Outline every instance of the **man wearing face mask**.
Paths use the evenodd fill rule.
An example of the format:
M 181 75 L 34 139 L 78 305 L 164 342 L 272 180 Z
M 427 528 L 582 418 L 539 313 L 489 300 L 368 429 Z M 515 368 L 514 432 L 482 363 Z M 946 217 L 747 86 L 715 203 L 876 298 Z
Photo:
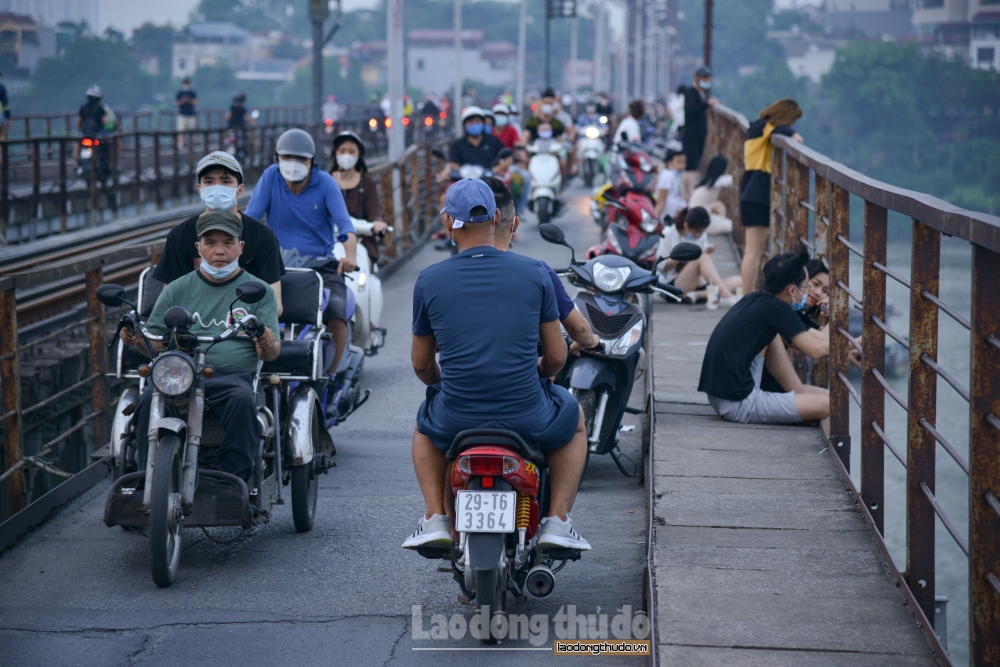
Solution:
M 717 103 L 717 99 L 710 96 L 712 84 L 712 69 L 704 66 L 695 71 L 694 85 L 685 89 L 685 121 L 682 139 L 683 148 L 687 158 L 687 171 L 684 176 L 683 197 L 688 200 L 700 175 L 699 170 L 708 130 L 707 109 Z
M 546 123 L 551 126 L 552 134 L 552 138 L 559 138 L 565 133 L 566 129 L 565 125 L 555 116 L 557 109 L 556 105 L 555 92 L 550 88 L 544 92 L 538 103 L 535 116 L 528 121 L 525 125 L 525 131 L 530 135 L 530 142 L 539 138 L 538 129 L 541 124 Z
M 505 103 L 497 103 L 492 110 L 495 120 L 493 132 L 497 139 L 507 148 L 513 150 L 514 146 L 521 143 L 521 137 L 516 127 L 509 122 L 510 109 Z
M 299 264 L 319 272 L 330 295 L 323 316 L 337 349 L 330 368 L 337 369 L 347 343 L 347 290 L 343 275 L 357 269 L 355 229 L 348 213 L 341 190 L 331 175 L 319 169 L 315 162 L 315 144 L 311 136 L 301 129 L 291 129 L 281 134 L 276 144 L 275 164 L 265 170 L 255 188 L 246 212 L 250 217 L 262 219 L 275 234 L 281 247 L 287 252 L 294 249 L 300 256 Z M 345 256 L 338 261 L 333 255 L 334 245 L 342 240 Z
M 202 261 L 196 248 L 197 236 L 196 227 L 200 216 L 215 210 L 229 211 L 241 218 L 243 251 L 239 257 L 239 266 L 271 286 L 276 296 L 279 316 L 282 312 L 280 277 L 286 273 L 277 238 L 267 226 L 247 215 L 239 213 L 237 205 L 244 192 L 244 180 L 240 163 L 228 152 L 216 151 L 203 157 L 196 166 L 199 193 L 207 210 L 202 214 L 192 216 L 172 229 L 166 240 L 164 250 L 153 274 L 155 280 L 168 284 L 197 269 Z
M 271 361 L 279 356 L 281 345 L 275 334 L 279 329 L 275 296 L 268 287 L 264 299 L 254 304 L 236 302 L 232 314 L 237 320 L 252 313 L 265 325 L 263 334 L 253 339 L 244 333 L 214 346 L 208 351 L 206 362 L 214 368 L 213 376 L 203 380 L 205 406 L 219 417 L 226 434 L 219 447 L 216 468 L 250 482 L 261 427 L 256 417 L 256 398 L 252 388 L 252 373 L 256 372 L 258 360 Z M 190 332 L 196 336 L 209 337 L 221 334 L 229 325 L 230 305 L 236 297 L 236 288 L 240 283 L 258 280 L 239 266 L 239 257 L 245 246 L 240 239 L 244 232 L 241 218 L 228 210 L 214 210 L 200 217 L 197 223 L 197 250 L 202 260 L 197 271 L 188 273 L 166 287 L 158 298 L 148 319 L 148 329 L 160 337 L 170 332 L 164 323 L 164 314 L 171 306 L 182 306 L 192 312 L 193 320 Z M 144 469 L 147 450 L 152 385 L 148 383 L 138 403 L 138 459 L 140 471 Z M 123 329 L 120 336 L 125 344 L 135 346 L 140 353 L 149 356 L 143 340 L 134 331 Z M 162 347 L 158 340 L 150 342 L 158 349 Z
M 728 421 L 743 423 L 769 423 L 784 424 L 807 423 L 825 420 L 829 417 L 829 392 L 824 388 L 804 385 L 797 376 L 785 348 L 785 342 L 814 359 L 829 355 L 829 335 L 827 329 L 807 329 L 796 312 L 804 308 L 809 287 L 806 266 L 809 254 L 804 250 L 797 253 L 780 254 L 769 260 L 763 270 L 765 280 L 763 289 L 745 296 L 734 305 L 718 323 L 707 344 L 698 390 L 708 394 L 708 400 L 718 415 Z M 761 379 L 765 367 L 784 389 L 783 393 L 761 390 Z
M 459 169 L 462 165 L 469 164 L 477 165 L 487 169 L 492 169 L 498 154 L 504 147 L 500 140 L 486 129 L 484 112 L 479 107 L 471 106 L 463 110 L 462 117 L 464 135 L 452 143 L 449 154 L 449 161 L 442 173 L 442 178 L 449 179 L 451 171 Z

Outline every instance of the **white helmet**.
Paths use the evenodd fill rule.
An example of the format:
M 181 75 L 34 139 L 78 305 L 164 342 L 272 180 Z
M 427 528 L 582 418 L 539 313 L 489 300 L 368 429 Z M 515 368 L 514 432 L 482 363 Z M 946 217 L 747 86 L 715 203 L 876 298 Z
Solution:
M 476 106 L 469 106 L 464 109 L 462 113 L 461 118 L 462 123 L 464 123 L 469 119 L 475 117 L 479 117 L 485 119 L 485 115 L 483 111 L 480 107 Z
M 89 97 L 102 98 L 103 96 L 101 88 L 97 85 L 92 85 L 87 91 L 85 95 Z
M 496 113 L 509 114 L 511 109 L 504 103 L 496 103 L 492 108 L 493 113 L 496 114 Z

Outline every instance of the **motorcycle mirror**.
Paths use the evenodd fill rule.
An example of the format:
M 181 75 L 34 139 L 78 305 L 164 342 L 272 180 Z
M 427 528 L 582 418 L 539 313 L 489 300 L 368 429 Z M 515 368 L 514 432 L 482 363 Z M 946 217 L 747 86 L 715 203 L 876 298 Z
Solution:
M 250 114 L 251 118 L 255 119 L 255 120 L 259 118 L 260 114 L 259 110 L 254 109 Z
M 99 301 L 103 304 L 110 307 L 116 307 L 122 305 L 125 301 L 125 290 L 120 285 L 114 284 L 103 284 L 96 291 L 96 295 Z
M 432 149 L 432 155 L 437 158 L 442 160 L 447 161 L 447 158 L 445 154 L 439 149 Z
M 697 260 L 702 255 L 702 250 L 700 246 L 696 244 L 687 242 L 683 242 L 676 245 L 671 251 L 669 257 L 672 260 L 680 262 L 688 262 Z
M 243 302 L 249 304 L 257 303 L 265 297 L 266 293 L 266 288 L 262 283 L 250 280 L 239 284 L 236 288 L 236 294 L 238 299 Z
M 192 313 L 185 308 L 180 306 L 173 306 L 167 310 L 164 316 L 164 324 L 169 328 L 176 328 L 182 330 L 188 329 L 193 320 Z
M 555 244 L 565 246 L 571 250 L 571 263 L 575 263 L 575 250 L 565 239 L 564 233 L 562 229 L 553 223 L 544 223 L 539 226 L 539 230 L 540 234 L 545 241 Z
M 620 134 L 620 137 L 621 141 L 627 143 L 628 141 L 628 137 L 627 132 L 623 130 Z

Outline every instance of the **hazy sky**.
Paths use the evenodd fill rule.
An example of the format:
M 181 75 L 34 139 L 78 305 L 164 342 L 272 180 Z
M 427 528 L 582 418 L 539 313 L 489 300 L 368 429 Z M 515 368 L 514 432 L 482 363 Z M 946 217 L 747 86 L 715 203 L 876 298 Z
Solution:
M 189 13 L 198 4 L 198 0 L 168 0 L 157 2 L 130 0 L 99 0 L 99 29 L 102 33 L 109 25 L 128 34 L 133 29 L 148 21 L 160 24 L 171 22 L 176 28 L 186 24 Z M 348 11 L 359 8 L 375 6 L 380 0 L 343 0 L 344 11 Z M 298 4 L 305 8 L 306 4 L 305 0 L 293 0 Z

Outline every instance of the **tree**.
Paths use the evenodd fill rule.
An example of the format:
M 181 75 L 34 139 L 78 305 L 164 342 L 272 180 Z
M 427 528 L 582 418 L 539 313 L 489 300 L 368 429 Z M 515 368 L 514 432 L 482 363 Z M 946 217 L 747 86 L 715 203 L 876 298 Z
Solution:
M 176 31 L 171 25 L 158 26 L 148 22 L 133 30 L 132 41 L 133 48 L 141 56 L 147 55 L 156 57 L 159 63 L 159 80 L 169 80 L 172 63 L 172 52 Z

